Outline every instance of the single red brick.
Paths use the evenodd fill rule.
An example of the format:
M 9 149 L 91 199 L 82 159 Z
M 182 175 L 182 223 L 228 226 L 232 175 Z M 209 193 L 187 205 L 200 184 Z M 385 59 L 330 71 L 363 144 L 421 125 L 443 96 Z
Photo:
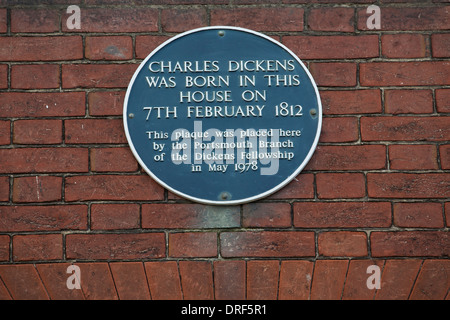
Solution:
M 372 89 L 366 90 L 333 91 L 321 91 L 320 93 L 322 102 L 323 112 L 326 115 L 356 114 L 377 113 L 382 113 L 381 94 L 380 90 Z
M 299 199 L 307 198 L 311 199 L 314 198 L 314 175 L 312 174 L 301 173 L 284 187 L 278 191 L 268 197 L 268 199 L 294 199 L 292 198 Z
M 314 154 L 305 169 L 306 170 L 359 170 L 382 169 L 386 168 L 386 150 L 385 146 L 379 145 L 353 145 L 349 146 L 321 146 L 317 147 Z
M 83 46 L 81 36 L 51 36 L 47 37 L 0 37 L 0 61 L 54 61 L 75 60 L 83 58 Z
M 297 55 L 301 59 L 347 59 L 370 58 L 377 57 L 379 56 L 378 45 L 378 35 L 360 35 L 356 36 L 336 35 L 330 36 L 283 36 L 283 43 Z M 333 51 L 329 49 L 333 47 Z
M 136 234 L 70 234 L 66 236 L 66 254 L 68 259 L 94 260 L 105 259 L 111 260 L 118 259 L 139 259 L 160 258 L 165 257 L 165 237 L 164 233 L 140 233 Z
M 446 57 L 450 57 L 450 33 L 446 33 L 448 34 L 434 34 L 431 36 L 432 46 L 433 57 L 440 57 L 444 58 Z
M 169 233 L 169 251 L 168 253 L 170 257 L 217 257 L 217 233 L 213 232 L 184 232 L 180 233 Z
M 385 90 L 385 113 L 400 114 L 405 113 L 409 114 L 412 113 L 416 114 L 429 113 L 433 113 L 433 99 L 431 90 Z
M 70 263 L 53 263 L 43 264 L 39 263 L 41 264 L 36 264 L 36 268 L 49 296 L 51 300 L 84 300 L 84 295 L 82 290 L 74 289 L 69 289 L 67 286 L 67 280 L 71 275 L 71 273 L 66 272 L 71 265 Z
M 54 205 L 50 206 L 0 206 L 0 231 L 3 232 L 40 231 L 75 230 L 87 229 L 87 205 Z
M 138 170 L 138 164 L 129 147 L 124 148 L 91 148 L 90 152 L 91 170 L 95 172 L 133 172 Z
M 439 231 L 395 231 L 393 232 L 372 232 L 370 237 L 371 249 L 372 255 L 377 257 L 384 256 L 398 256 L 402 257 L 409 256 L 423 256 L 438 257 L 450 255 L 450 240 L 447 232 Z
M 125 91 L 120 91 L 104 92 L 98 91 L 100 92 L 93 92 L 89 93 L 88 99 L 89 109 L 89 114 L 93 116 L 116 115 L 123 115 L 123 104 L 125 95 Z
M 58 92 L 47 93 L 35 92 L 2 92 L 0 95 L 0 112 L 3 117 L 38 117 L 83 116 L 85 115 L 85 92 L 66 92 L 62 93 Z
M 22 202 L 43 202 L 56 201 L 61 200 L 62 177 L 46 176 L 34 176 L 30 177 L 15 177 L 14 179 L 12 197 L 13 202 L 19 203 Z
M 338 86 L 336 87 L 355 86 L 356 84 L 356 64 L 347 62 L 336 62 L 318 63 L 314 62 L 309 64 L 309 69 L 315 81 L 318 86 L 332 86 L 330 87 Z
M 425 260 L 416 281 L 410 296 L 410 300 L 443 300 L 448 296 L 448 292 L 450 285 L 449 272 L 450 274 L 450 261 L 448 260 Z
M 154 50 L 165 41 L 169 39 L 170 37 L 165 36 L 153 35 L 145 35 L 143 36 L 136 36 L 135 45 L 136 54 L 136 58 L 140 59 L 144 59 Z
M 450 89 L 438 89 L 435 91 L 436 97 L 436 107 L 438 112 L 445 113 L 449 113 L 450 111 Z
M 0 89 L 4 89 L 8 88 L 8 66 L 6 65 L 0 65 Z
M 137 204 L 91 204 L 91 227 L 93 231 L 99 229 L 104 230 L 127 229 L 135 229 L 140 227 L 140 206 Z
M 353 142 L 359 139 L 359 130 L 358 119 L 355 117 L 338 117 L 336 118 L 323 118 L 321 133 L 319 142 Z
M 440 228 L 444 227 L 444 224 L 442 212 L 442 205 L 439 203 L 395 203 L 393 207 L 394 209 L 394 224 L 399 227 L 434 228 Z
M 427 56 L 426 40 L 424 35 L 420 34 L 385 34 L 387 35 L 382 35 L 381 40 L 382 55 L 388 58 L 421 58 Z
M 381 288 L 376 290 L 375 300 L 407 300 L 409 296 L 422 263 L 422 260 L 408 259 L 397 260 L 391 259 L 386 261 L 382 274 L 380 284 Z
M 11 9 L 11 32 L 16 33 L 44 33 L 59 32 L 59 13 L 57 10 L 48 8 L 35 8 L 31 9 L 28 8 L 24 9 Z
M 243 210 L 242 227 L 291 227 L 291 208 L 290 204 L 286 203 L 251 203 L 243 206 Z
M 61 19 L 62 21 L 62 32 L 79 32 L 102 33 L 121 33 L 144 32 L 154 32 L 158 31 L 158 9 L 132 6 L 134 7 L 101 8 L 82 8 L 82 16 L 81 29 L 68 29 L 65 22 L 69 18 L 70 14 L 64 13 Z
M 125 200 L 129 201 L 138 200 L 163 200 L 164 196 L 164 190 L 147 175 L 132 176 L 120 175 L 95 175 L 91 176 L 75 176 L 66 178 L 65 187 L 65 201 L 95 200 Z
M 447 227 L 450 226 L 450 202 L 446 202 L 444 208 L 445 208 L 445 212 L 446 218 L 445 218 L 447 223 Z
M 3 300 L 12 300 L 12 298 L 6 287 L 3 283 L 4 282 L 0 282 L 0 299 Z
M 365 181 L 364 174 L 360 173 L 320 173 L 316 175 L 317 194 L 319 198 L 360 198 L 365 196 Z
M 0 33 L 6 33 L 7 31 L 7 10 L 6 8 L 4 9 L 0 9 Z
M 10 181 L 9 177 L 5 176 L 7 177 L 0 177 L 0 201 L 9 201 L 9 197 Z
M 400 170 L 415 170 L 438 169 L 437 156 L 437 151 L 436 146 L 432 145 L 389 145 L 389 154 L 390 168 Z
M 294 215 L 294 226 L 304 228 L 346 228 L 369 227 L 389 227 L 391 224 L 391 204 L 388 202 L 296 202 L 293 209 Z
M 2 160 L 0 163 L 0 173 L 23 173 L 36 172 L 40 173 L 59 172 L 88 172 L 88 150 L 83 148 L 17 148 L 15 149 L 0 149 L 0 157 Z
M 118 296 L 120 300 L 150 300 L 150 292 L 147 284 L 147 280 L 143 264 L 142 262 L 118 262 L 109 264 Z
M 10 253 L 9 255 L 10 241 L 10 236 L 6 235 L 0 235 L 0 261 L 8 261 L 9 259 Z
M 96 65 L 90 64 L 79 64 L 67 65 L 68 64 L 62 66 L 62 84 L 63 88 L 126 88 L 128 85 L 137 67 L 133 64 L 100 64 Z
M 314 8 L 310 10 L 308 17 L 308 26 L 310 30 L 321 31 L 329 31 L 350 32 L 354 32 L 354 12 L 353 8 L 335 7 L 337 8 Z
M 371 273 L 367 273 L 367 268 L 370 266 L 378 266 L 382 270 L 384 261 L 362 260 L 350 260 L 346 278 L 346 279 L 342 296 L 342 300 L 373 300 L 375 290 L 369 289 L 367 286 L 367 280 Z
M 219 260 L 214 262 L 214 281 L 215 299 L 220 300 L 244 300 L 246 297 L 246 262 L 242 260 Z
M 424 173 L 420 174 L 408 173 L 368 173 L 367 178 L 368 197 L 379 198 L 432 198 L 448 198 L 450 195 L 449 187 L 450 183 L 450 177 L 443 173 Z
M 62 234 L 44 234 L 42 235 L 15 235 L 13 238 L 13 260 L 16 261 L 45 260 L 57 260 L 63 258 L 63 253 Z
M 13 133 L 13 143 L 20 144 L 58 144 L 62 142 L 62 120 L 18 120 L 14 122 Z
M 440 161 L 442 169 L 450 169 L 450 144 L 445 144 L 447 145 L 442 145 L 439 147 L 440 155 Z
M 10 133 L 11 129 L 11 125 L 9 120 L 5 121 L 1 121 L 0 119 L 0 145 L 5 145 L 10 144 L 10 138 L 11 134 Z
M 279 275 L 279 261 L 275 260 L 259 261 L 247 261 L 247 299 L 252 300 L 276 300 L 277 298 Z
M 80 267 L 81 277 L 81 289 L 86 300 L 117 300 L 118 298 L 114 282 L 108 263 L 103 263 L 96 262 L 92 263 L 77 263 L 76 265 Z
M 128 36 L 91 36 L 86 38 L 85 50 L 86 58 L 93 60 L 128 60 L 133 58 L 133 49 L 132 38 Z
M 423 86 L 450 85 L 450 77 L 447 76 L 450 72 L 450 62 L 446 61 L 423 61 L 419 62 L 376 62 L 360 63 L 360 82 L 362 86 Z
M 212 9 L 210 15 L 211 25 L 232 25 L 247 28 L 258 31 L 303 31 L 303 24 L 304 8 L 285 8 L 281 7 L 273 8 L 249 8 L 216 9 Z
M 148 284 L 150 289 L 152 300 L 180 300 L 183 298 L 181 289 L 180 278 L 176 261 L 163 261 L 159 262 L 145 262 L 144 264 L 146 272 Z
M 281 262 L 279 288 L 278 298 L 281 300 L 308 300 L 310 296 L 310 291 L 312 279 L 314 262 L 308 261 L 304 261 L 286 260 Z
M 311 290 L 311 300 L 340 300 L 342 295 L 343 290 L 348 267 L 348 260 L 317 260 L 315 264 Z
M 172 204 L 157 203 L 153 204 L 142 204 L 142 228 L 169 229 L 196 229 L 200 228 L 204 229 L 209 228 L 231 228 L 240 226 L 240 210 L 239 206 L 226 207 L 220 206 L 208 206 L 197 204 Z
M 319 255 L 324 256 L 333 256 L 358 257 L 367 256 L 368 252 L 367 247 L 367 238 L 365 233 L 363 232 L 336 231 L 334 232 L 324 232 L 320 233 L 318 237 L 318 241 Z
M 181 279 L 181 285 L 183 289 L 184 300 L 211 300 L 214 298 L 212 269 L 211 262 L 205 261 L 179 261 L 179 271 Z
M 261 231 L 259 232 L 224 232 L 220 234 L 221 246 L 221 253 L 223 257 L 294 257 L 315 256 L 314 232 L 309 232 L 287 231 L 281 232 Z
M 182 32 L 193 29 L 203 27 L 207 25 L 207 17 L 205 8 L 196 9 L 192 8 L 187 9 L 163 9 L 161 12 L 161 22 L 162 30 L 166 32 Z
M 126 143 L 126 139 L 122 119 L 72 119 L 68 120 L 65 120 L 65 139 L 66 143 L 79 144 L 99 144 L 104 143 L 108 144 L 121 143 Z
M 18 265 L 0 265 L 0 277 L 5 285 L 13 300 L 48 300 L 49 298 L 45 288 L 35 267 L 31 264 L 20 264 Z
M 383 7 L 381 10 L 381 30 L 386 31 L 399 31 L 432 30 L 447 30 L 450 28 L 449 17 L 449 11 L 448 7 Z M 358 10 L 358 30 L 368 30 L 367 25 L 367 20 L 370 15 L 366 13 L 366 8 Z
M 363 141 L 445 141 L 450 140 L 449 118 L 444 116 L 438 117 L 411 117 L 407 116 L 389 117 L 385 116 L 383 117 L 365 117 L 361 118 L 361 137 Z

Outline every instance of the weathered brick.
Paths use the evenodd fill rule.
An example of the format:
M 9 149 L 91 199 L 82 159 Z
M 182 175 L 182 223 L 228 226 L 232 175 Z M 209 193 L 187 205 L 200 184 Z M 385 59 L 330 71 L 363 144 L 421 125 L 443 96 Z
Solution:
M 319 142 L 326 142 L 330 143 L 337 142 L 353 142 L 359 139 L 359 130 L 358 119 L 355 117 L 338 117 L 334 118 L 323 118 L 321 133 Z
M 184 232 L 180 233 L 169 233 L 169 249 L 168 253 L 170 257 L 217 257 L 217 233 L 213 232 Z
M 96 262 L 92 263 L 77 263 L 76 265 L 80 267 L 81 275 L 81 285 L 83 294 L 86 300 L 117 300 L 118 298 L 116 290 L 110 269 L 108 263 L 103 263 Z
M 92 230 L 106 230 L 129 229 L 136 229 L 140 227 L 140 206 L 137 204 L 91 204 L 91 226 Z
M 249 8 L 215 9 L 211 10 L 210 17 L 211 21 L 211 25 L 232 25 L 247 28 L 258 31 L 303 31 L 303 23 L 304 9 L 300 8 L 287 8 L 279 7 L 277 8 Z
M 153 35 L 141 35 L 143 36 L 138 35 L 136 38 L 135 42 L 136 58 L 140 59 L 144 59 L 145 58 L 154 50 L 165 41 L 169 39 L 170 37 L 165 36 Z
M 118 147 L 113 148 L 91 148 L 90 152 L 91 170 L 95 172 L 133 172 L 138 170 L 138 164 L 131 151 L 128 147 L 124 148 Z
M 49 37 L 0 37 L 0 61 L 52 61 L 75 60 L 83 58 L 83 48 L 81 36 L 53 36 Z
M 402 170 L 415 170 L 438 169 L 437 156 L 437 150 L 436 146 L 432 145 L 389 145 L 389 160 L 391 169 Z
M 260 261 L 247 261 L 247 299 L 252 300 L 276 300 L 277 298 L 279 275 L 279 261 L 275 260 L 269 260 L 265 261 L 264 260 Z
M 450 57 L 450 33 L 446 33 L 448 34 L 434 34 L 431 36 L 432 46 L 432 51 L 433 57 L 443 58 L 448 57 Z
M 382 56 L 389 58 L 422 58 L 428 55 L 427 54 L 426 39 L 424 35 L 420 34 L 387 34 L 381 36 L 381 40 Z
M 22 9 L 11 9 L 11 32 L 16 33 L 44 33 L 59 32 L 59 14 L 57 10 L 50 8 L 26 8 Z
M 391 205 L 387 202 L 299 202 L 294 203 L 294 226 L 305 228 L 333 228 L 382 227 L 389 227 L 391 224 Z
M 43 234 L 41 235 L 15 235 L 13 238 L 13 260 L 16 261 L 45 260 L 57 260 L 63 258 L 63 253 L 62 234 Z
M 128 85 L 133 75 L 137 68 L 135 64 L 100 64 L 96 65 L 90 64 L 76 64 L 68 65 L 66 64 L 62 66 L 62 84 L 63 88 L 126 88 Z
M 242 227 L 287 227 L 291 226 L 291 206 L 286 203 L 251 203 L 243 206 Z
M 7 31 L 7 9 L 5 8 L 1 9 L 0 10 L 0 33 L 6 33 Z
M 449 272 L 450 274 L 450 261 L 448 260 L 425 260 L 416 281 L 410 296 L 410 300 L 442 300 L 446 298 L 448 299 L 448 289 L 450 286 Z
M 83 148 L 17 148 L 15 149 L 0 149 L 0 159 L 3 159 L 0 163 L 0 173 L 20 173 L 37 172 L 41 173 L 60 172 L 88 172 L 88 150 Z
M 205 8 L 194 9 L 193 7 L 188 9 L 163 9 L 161 12 L 161 22 L 162 30 L 166 32 L 182 32 L 193 29 L 203 27 L 207 25 L 207 17 Z
M 23 264 L 19 265 L 0 265 L 0 276 L 13 300 L 48 300 L 49 298 L 45 288 L 35 268 L 32 264 Z
M 398 256 L 402 257 L 409 256 L 426 256 L 433 257 L 448 256 L 450 252 L 450 240 L 447 232 L 439 231 L 395 231 L 393 232 L 372 232 L 370 236 L 371 249 L 372 255 L 376 257 L 389 256 Z
M 88 176 L 81 176 L 67 177 L 65 183 L 65 201 L 107 200 L 125 200 L 129 201 L 136 200 L 163 200 L 164 196 L 163 188 L 158 185 L 147 175 L 132 176 L 122 175 L 92 175 Z
M 133 58 L 133 47 L 132 38 L 128 36 L 91 36 L 86 38 L 85 51 L 86 58 L 93 60 L 128 60 Z
M 9 197 L 10 181 L 9 177 L 5 176 L 6 177 L 0 177 L 0 201 L 9 201 Z
M 314 8 L 310 10 L 307 20 L 309 29 L 316 31 L 329 31 L 350 32 L 354 32 L 354 12 L 353 8 L 337 7 L 330 8 L 326 7 L 324 8 Z
M 178 270 L 178 266 L 176 261 L 163 261 L 159 262 L 145 262 L 144 264 L 146 272 L 148 284 L 150 289 L 152 300 L 180 300 L 183 298 L 181 289 L 180 276 Z
M 0 261 L 7 261 L 9 260 L 10 236 L 6 235 L 5 235 L 0 235 Z
M 246 262 L 242 260 L 219 260 L 214 262 L 213 266 L 214 268 L 214 285 L 215 299 L 220 300 L 244 300 L 246 297 Z
M 158 31 L 158 10 L 153 8 L 137 7 L 131 7 L 105 8 L 82 8 L 82 18 L 81 29 L 68 29 L 65 22 L 71 14 L 64 13 L 62 17 L 62 28 L 63 32 L 79 32 L 102 33 L 120 33 L 143 32 L 153 32 Z
M 0 232 L 41 231 L 76 230 L 87 230 L 87 206 L 83 205 L 51 205 L 47 206 L 0 206 Z
M 208 206 L 197 204 L 142 204 L 142 228 L 169 229 L 174 229 L 221 228 L 232 228 L 240 226 L 240 210 L 238 206 L 229 207 L 215 206 Z
M 432 92 L 429 90 L 385 90 L 385 112 L 393 114 L 408 114 L 412 113 L 414 114 L 433 113 L 433 103 Z
M 347 59 L 370 58 L 377 57 L 379 56 L 378 47 L 378 35 L 360 35 L 356 36 L 344 35 L 335 35 L 331 36 L 283 36 L 283 43 L 297 55 L 301 59 Z M 333 51 L 329 49 L 333 47 Z
M 314 232 L 309 232 L 286 231 L 282 232 L 260 231 L 262 232 L 224 232 L 220 234 L 221 248 L 221 253 L 223 257 L 294 257 L 315 256 Z
M 213 283 L 212 267 L 210 262 L 206 261 L 179 261 L 179 271 L 181 279 L 181 285 L 183 289 L 183 296 L 185 300 L 211 300 L 214 298 Z
M 299 199 L 310 198 L 308 199 L 314 198 L 314 175 L 305 173 L 301 173 L 284 187 L 278 191 L 269 196 L 268 199 L 290 199 L 294 198 Z
M 436 93 L 436 107 L 438 112 L 445 113 L 449 113 L 450 111 L 450 89 L 437 89 L 435 93 Z
M 308 300 L 310 296 L 310 291 L 312 279 L 314 262 L 308 261 L 284 260 L 286 261 L 281 261 L 279 287 L 278 298 L 281 300 Z
M 441 145 L 439 149 L 440 151 L 440 161 L 442 169 L 450 169 L 450 144 L 445 144 L 447 145 Z
M 450 178 L 447 174 L 439 173 L 369 173 L 367 176 L 368 197 L 379 198 L 448 198 L 450 195 Z
M 89 114 L 93 116 L 116 115 L 123 115 L 123 104 L 125 95 L 125 91 L 121 91 L 103 92 L 99 91 L 89 93 L 88 98 L 89 110 Z
M 150 300 L 150 294 L 147 283 L 147 280 L 143 264 L 142 262 L 117 262 L 109 264 L 118 296 L 120 300 Z
M 381 94 L 379 90 L 368 89 L 370 90 L 359 90 L 337 91 L 322 91 L 320 92 L 322 104 L 323 112 L 326 115 L 356 114 L 381 113 L 382 109 L 381 98 Z
M 386 167 L 386 147 L 379 145 L 353 145 L 351 146 L 318 146 L 316 149 L 314 154 L 305 169 L 306 170 L 359 170 L 382 169 Z
M 62 120 L 18 120 L 14 122 L 13 131 L 13 143 L 20 144 L 35 144 L 39 145 L 54 144 L 58 144 L 62 142 Z
M 318 260 L 315 262 L 314 273 L 311 290 L 311 300 L 340 300 L 343 290 L 348 267 L 348 260 Z
M 3 117 L 38 117 L 83 116 L 85 115 L 85 92 L 66 92 L 62 93 L 58 92 L 47 93 L 39 92 L 2 92 L 0 95 L 0 112 Z
M 8 88 L 8 67 L 9 66 L 1 64 L 3 65 L 0 65 L 0 89 L 4 89 Z
M 367 256 L 368 252 L 367 245 L 367 237 L 364 232 L 360 232 L 338 231 L 333 232 L 323 232 L 319 234 L 318 239 L 318 248 L 320 256 L 325 256 L 358 257 Z
M 84 300 L 84 295 L 82 290 L 78 290 L 68 289 L 67 284 L 67 279 L 71 274 L 66 272 L 71 263 L 40 263 L 35 265 L 44 286 L 51 300 Z
M 309 64 L 309 69 L 315 81 L 318 86 L 342 87 L 351 86 L 355 86 L 357 82 L 357 73 L 356 64 L 347 62 L 329 62 L 325 63 L 315 62 Z
M 139 259 L 152 259 L 165 257 L 165 235 L 162 233 L 156 233 L 120 234 L 116 233 L 114 234 L 70 234 L 66 236 L 66 253 L 67 259 L 94 260 Z
M 10 139 L 11 133 L 10 135 L 11 128 L 10 130 L 11 125 L 9 120 L 5 121 L 1 121 L 0 119 L 0 145 L 6 145 L 10 144 L 11 138 Z
M 65 120 L 65 141 L 69 144 L 103 144 L 126 143 L 126 137 L 124 132 L 122 119 L 71 119 L 69 120 Z
M 450 85 L 450 78 L 448 75 L 450 72 L 450 62 L 446 61 L 422 61 L 420 62 L 376 62 L 360 63 L 360 82 L 362 86 L 419 86 L 442 85 Z
M 375 261 L 371 260 L 350 260 L 344 287 L 342 294 L 342 300 L 373 300 L 375 290 L 368 289 L 367 285 L 367 281 L 370 274 L 367 273 L 367 268 L 370 266 L 375 265 L 381 268 L 382 270 L 384 261 L 380 260 Z
M 444 224 L 442 212 L 442 205 L 439 203 L 394 203 L 393 207 L 394 211 L 394 225 L 399 227 L 424 228 L 440 228 L 444 227 Z
M 412 117 L 406 116 L 390 117 L 384 116 L 386 117 L 365 117 L 361 118 L 361 137 L 363 141 L 445 141 L 450 140 L 450 119 L 444 116 L 438 117 Z
M 12 198 L 13 202 L 19 203 L 28 202 L 43 202 L 56 201 L 61 200 L 62 194 L 61 195 L 62 183 L 62 177 L 48 176 L 33 176 L 29 177 L 18 177 L 14 178 L 13 187 Z
M 363 173 L 321 173 L 316 175 L 316 179 L 317 191 L 318 198 L 329 198 L 333 199 L 337 198 L 341 199 L 346 198 L 360 198 L 365 196 L 365 179 Z

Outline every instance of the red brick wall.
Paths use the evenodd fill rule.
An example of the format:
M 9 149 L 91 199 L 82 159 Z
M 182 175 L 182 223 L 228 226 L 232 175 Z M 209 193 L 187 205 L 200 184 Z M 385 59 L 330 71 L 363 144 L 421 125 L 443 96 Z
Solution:
M 30 0 L 14 1 L 0 0 L 0 299 L 125 299 L 130 298 L 151 299 L 449 299 L 450 267 L 450 207 L 447 201 L 450 196 L 450 8 L 445 0 L 422 1 L 346 0 L 201 0 L 109 1 L 105 0 L 41 1 L 39 6 Z M 319 145 L 307 168 L 285 188 L 262 201 L 228 208 L 188 203 L 160 187 L 140 169 L 128 147 L 121 121 L 124 92 L 139 63 L 159 44 L 182 31 L 210 25 L 240 26 L 262 32 L 285 44 L 305 62 L 319 86 L 323 107 L 323 128 Z M 373 3 L 381 7 L 381 29 L 368 29 L 366 8 Z M 81 30 L 67 28 L 67 5 L 78 5 L 81 9 Z M 67 267 L 72 264 L 81 268 L 81 290 L 66 287 Z M 379 265 L 381 272 L 381 289 L 369 289 L 366 284 L 369 265 Z

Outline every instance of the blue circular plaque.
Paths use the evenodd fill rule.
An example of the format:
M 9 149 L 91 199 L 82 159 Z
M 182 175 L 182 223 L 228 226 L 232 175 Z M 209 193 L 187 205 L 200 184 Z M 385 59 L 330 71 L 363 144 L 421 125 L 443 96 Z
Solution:
M 183 33 L 168 40 L 151 53 L 140 65 L 129 84 L 124 103 L 124 127 L 131 150 L 141 166 L 150 176 L 165 188 L 180 196 L 199 203 L 226 205 L 245 203 L 265 197 L 282 188 L 300 173 L 311 157 L 318 143 L 322 119 L 322 109 L 318 89 L 312 77 L 298 57 L 283 45 L 269 37 L 253 31 L 235 27 L 216 26 L 197 29 Z

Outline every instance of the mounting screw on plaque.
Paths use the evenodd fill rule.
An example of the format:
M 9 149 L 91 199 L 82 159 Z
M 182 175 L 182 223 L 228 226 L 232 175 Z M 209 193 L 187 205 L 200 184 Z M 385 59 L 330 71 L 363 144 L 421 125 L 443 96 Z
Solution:
M 230 200 L 231 198 L 231 194 L 228 192 L 221 192 L 219 196 L 219 199 L 222 200 Z

